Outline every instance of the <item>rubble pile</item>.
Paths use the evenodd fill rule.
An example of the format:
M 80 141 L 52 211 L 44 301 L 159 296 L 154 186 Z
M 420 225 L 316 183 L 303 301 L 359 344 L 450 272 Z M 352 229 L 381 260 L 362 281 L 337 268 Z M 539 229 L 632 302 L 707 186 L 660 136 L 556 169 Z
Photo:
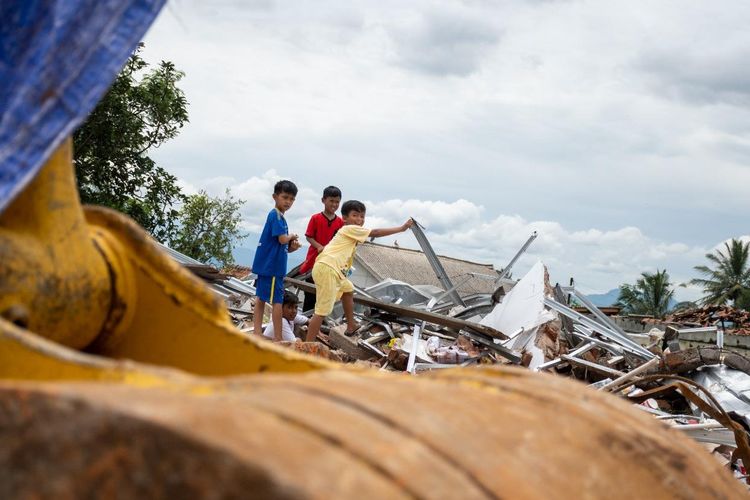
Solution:
M 391 281 L 362 290 L 355 299 L 360 327 L 353 335 L 347 337 L 340 311 L 332 317 L 328 334 L 320 334 L 320 342 L 344 352 L 353 359 L 365 360 L 383 370 L 402 371 L 417 374 L 422 371 L 492 364 L 516 364 L 535 370 L 573 378 L 590 385 L 594 389 L 618 395 L 659 420 L 701 442 L 739 478 L 748 479 L 744 465 L 750 460 L 750 360 L 742 355 L 719 348 L 680 349 L 675 326 L 645 338 L 645 346 L 636 341 L 637 335 L 628 334 L 572 287 L 551 286 L 547 269 L 540 261 L 506 292 L 464 298 L 465 306 L 458 306 L 443 298 L 432 297 L 417 301 L 418 290 L 413 285 Z M 309 292 L 315 291 L 313 286 L 300 280 L 288 279 L 288 285 Z M 568 305 L 573 302 L 584 305 L 589 314 L 581 314 Z M 740 312 L 728 318 L 741 320 Z
M 423 371 L 498 364 L 511 364 L 571 378 L 626 399 L 642 411 L 702 443 L 739 478 L 749 480 L 744 466 L 750 462 L 750 358 L 722 348 L 724 327 L 716 327 L 723 319 L 725 326 L 745 333 L 750 313 L 728 307 L 713 306 L 677 312 L 668 318 L 666 330 L 652 329 L 649 335 L 629 334 L 573 287 L 551 286 L 547 268 L 539 261 L 519 281 L 506 280 L 507 270 L 497 273 L 494 293 L 452 294 L 451 282 L 444 277 L 444 290 L 389 279 L 354 292 L 355 315 L 360 327 L 349 335 L 340 304 L 328 318 L 315 342 L 304 342 L 305 326 L 297 333 L 300 341 L 281 345 L 338 362 L 352 362 L 388 371 L 399 371 L 417 375 Z M 225 281 L 215 280 L 216 274 L 194 264 L 190 267 L 226 300 L 233 321 L 241 331 L 251 333 L 254 290 L 250 280 L 242 281 L 228 274 Z M 722 333 L 720 347 L 680 348 L 680 333 L 703 333 Z M 315 293 L 314 284 L 304 281 L 305 275 L 286 278 L 286 288 L 299 293 Z M 570 304 L 583 305 L 577 311 Z
M 707 327 L 722 323 L 726 326 L 727 332 L 737 335 L 750 335 L 750 311 L 735 308 L 725 305 L 710 305 L 705 307 L 687 309 L 678 311 L 666 317 L 665 321 L 671 323 L 676 323 L 685 326 Z

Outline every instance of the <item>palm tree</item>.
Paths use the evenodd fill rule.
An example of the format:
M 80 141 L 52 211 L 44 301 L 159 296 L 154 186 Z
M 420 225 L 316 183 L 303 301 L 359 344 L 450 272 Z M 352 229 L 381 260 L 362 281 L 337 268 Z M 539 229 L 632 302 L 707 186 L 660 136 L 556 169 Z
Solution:
M 730 243 L 724 242 L 724 250 L 717 250 L 713 253 L 706 254 L 706 258 L 715 265 L 714 269 L 707 266 L 697 266 L 693 268 L 699 272 L 706 278 L 697 278 L 690 281 L 691 284 L 696 284 L 703 287 L 705 295 L 700 301 L 705 305 L 713 304 L 724 305 L 731 301 L 735 307 L 747 307 L 750 303 L 750 268 L 749 264 L 750 244 L 737 239 L 732 239 Z
M 634 285 L 625 284 L 620 287 L 620 293 L 617 304 L 625 313 L 651 315 L 658 318 L 663 318 L 669 310 L 669 305 L 674 293 L 666 270 L 661 271 L 657 269 L 656 273 L 652 274 L 644 272 Z

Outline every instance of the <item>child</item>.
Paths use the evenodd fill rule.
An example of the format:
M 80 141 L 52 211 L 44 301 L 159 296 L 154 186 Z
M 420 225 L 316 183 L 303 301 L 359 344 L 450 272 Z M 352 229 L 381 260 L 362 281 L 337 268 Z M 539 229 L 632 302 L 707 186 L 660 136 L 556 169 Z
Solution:
M 382 237 L 405 231 L 413 225 L 413 219 L 407 220 L 403 225 L 396 227 L 370 230 L 362 227 L 365 220 L 366 207 L 361 201 L 349 200 L 343 204 L 342 211 L 344 225 L 319 255 L 314 265 L 312 275 L 316 288 L 315 314 L 310 321 L 306 340 L 310 342 L 315 340 L 323 320 L 333 309 L 335 301 L 341 298 L 348 327 L 346 333 L 350 335 L 357 327 L 353 317 L 353 285 L 347 278 L 352 264 L 357 245 L 366 241 L 368 237 Z
M 298 299 L 296 295 L 289 291 L 285 291 L 284 294 L 282 310 L 282 327 L 281 338 L 275 338 L 275 323 L 269 323 L 266 328 L 263 334 L 266 337 L 277 341 L 281 340 L 294 342 L 296 339 L 294 332 L 295 326 L 307 324 L 308 318 L 298 313 Z
M 300 267 L 299 271 L 302 275 L 312 270 L 313 266 L 318 255 L 331 240 L 336 233 L 344 224 L 343 220 L 336 215 L 341 199 L 341 193 L 340 189 L 334 186 L 329 186 L 323 190 L 323 196 L 321 200 L 324 206 L 322 212 L 315 214 L 311 217 L 306 231 L 305 236 L 310 245 L 306 258 Z M 313 308 L 315 303 L 315 294 L 306 292 L 303 307 L 303 311 L 307 311 Z M 306 281 L 312 283 L 312 278 Z
M 272 320 L 274 327 L 274 339 L 281 340 L 282 336 L 282 318 L 283 282 L 287 269 L 287 254 L 296 250 L 300 247 L 297 234 L 288 234 L 288 226 L 283 214 L 290 209 L 296 198 L 297 188 L 291 181 L 283 180 L 275 183 L 273 197 L 276 206 L 268 214 L 257 248 L 253 263 L 252 270 L 258 277 L 256 283 L 256 295 L 254 311 L 254 332 L 261 333 L 265 304 L 269 302 L 272 306 Z

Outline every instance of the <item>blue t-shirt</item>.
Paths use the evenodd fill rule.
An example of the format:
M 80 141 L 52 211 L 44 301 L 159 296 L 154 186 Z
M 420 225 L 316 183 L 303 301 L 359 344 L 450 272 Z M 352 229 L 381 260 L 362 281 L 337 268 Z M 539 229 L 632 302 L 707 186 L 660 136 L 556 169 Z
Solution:
M 286 221 L 281 212 L 274 208 L 269 212 L 255 253 L 252 270 L 255 274 L 265 276 L 274 276 L 281 277 L 286 275 L 287 270 L 288 244 L 280 244 L 278 240 L 279 236 L 288 234 L 288 226 Z

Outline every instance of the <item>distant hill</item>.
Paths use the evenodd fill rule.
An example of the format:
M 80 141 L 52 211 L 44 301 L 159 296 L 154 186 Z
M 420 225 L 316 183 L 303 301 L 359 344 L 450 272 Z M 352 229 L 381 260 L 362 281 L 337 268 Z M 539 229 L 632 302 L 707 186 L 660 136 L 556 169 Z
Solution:
M 586 296 L 592 303 L 598 307 L 605 307 L 614 305 L 616 303 L 619 296 L 619 288 L 617 288 L 607 292 L 603 294 L 591 294 Z

